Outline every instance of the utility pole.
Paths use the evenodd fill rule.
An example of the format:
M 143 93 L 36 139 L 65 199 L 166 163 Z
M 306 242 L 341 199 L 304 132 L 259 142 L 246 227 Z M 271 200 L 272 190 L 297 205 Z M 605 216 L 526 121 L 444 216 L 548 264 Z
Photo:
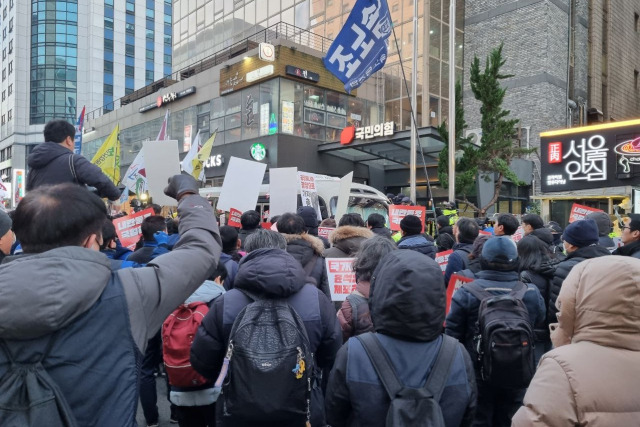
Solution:
M 455 61 L 456 9 L 456 0 L 450 0 L 450 14 L 449 27 L 450 31 L 449 40 L 449 106 L 448 125 L 449 139 L 448 143 L 449 147 L 448 155 L 449 161 L 448 175 L 449 181 L 448 185 L 449 201 L 455 200 L 455 149 L 456 145 L 455 120 L 455 87 L 456 83 L 455 70 Z

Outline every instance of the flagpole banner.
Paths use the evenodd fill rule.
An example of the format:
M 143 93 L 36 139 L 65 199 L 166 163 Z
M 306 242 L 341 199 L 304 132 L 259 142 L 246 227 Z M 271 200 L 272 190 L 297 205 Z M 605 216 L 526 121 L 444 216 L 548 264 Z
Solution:
M 80 116 L 79 116 L 75 127 L 76 131 L 74 141 L 74 154 L 81 154 L 83 124 L 84 120 L 85 110 L 86 107 L 83 107 Z
M 168 139 L 168 123 L 169 115 L 170 111 L 167 109 L 166 113 L 156 140 L 157 141 L 163 141 Z
M 232 207 L 242 212 L 250 210 L 255 210 L 267 164 L 248 160 L 235 157 L 231 157 L 224 180 L 217 206 L 218 210 L 229 211 Z
M 270 169 L 269 176 L 270 180 L 269 191 L 269 208 L 271 217 L 289 212 L 296 212 L 297 208 L 297 195 L 298 191 L 297 178 L 297 168 L 291 167 L 289 168 L 278 168 Z
M 116 184 L 120 183 L 120 144 L 118 136 L 119 134 L 119 125 L 117 125 L 101 146 L 96 153 L 91 162 L 97 166 Z
M 191 175 L 198 181 L 203 181 L 205 177 L 204 168 L 204 164 L 209 158 L 211 154 L 212 149 L 217 133 L 217 128 L 208 140 L 204 144 L 195 157 L 191 162 L 192 166 L 192 170 Z
M 139 239 L 141 234 L 141 225 L 144 219 L 155 214 L 152 208 L 146 208 L 148 209 L 119 218 L 112 220 L 113 223 L 122 246 L 126 247 L 132 250 L 135 250 L 135 246 Z
M 143 142 L 143 146 L 145 169 L 147 181 L 148 192 L 154 203 L 164 206 L 174 206 L 177 204 L 176 200 L 165 195 L 163 191 L 167 184 L 169 178 L 180 173 L 179 163 L 178 140 L 171 140 L 159 145 L 156 141 L 147 141 Z
M 319 200 L 316 183 L 316 175 L 312 173 L 298 171 L 298 180 L 300 188 L 300 193 L 302 206 L 312 206 L 316 211 L 318 219 L 322 219 L 320 208 Z
M 181 164 L 182 170 L 190 174 L 193 172 L 192 162 L 201 148 L 200 139 L 200 132 L 199 130 L 194 139 L 191 144 L 191 145 Z
M 352 268 L 355 258 L 326 258 L 327 275 L 332 301 L 344 301 L 348 295 L 355 290 L 357 282 L 355 277 L 355 273 Z
M 357 0 L 349 16 L 342 29 L 329 48 L 327 54 L 323 59 L 324 64 L 327 69 L 345 84 L 345 90 L 349 93 L 360 85 L 374 73 L 383 67 L 387 58 L 387 40 L 392 31 L 390 14 L 386 0 Z
M 340 187 L 336 209 L 335 219 L 338 224 L 343 215 L 347 213 L 348 204 L 350 197 L 352 180 L 353 178 L 353 172 L 349 173 L 340 179 Z
M 140 150 L 124 175 L 122 182 L 128 190 L 123 192 L 123 197 L 124 199 L 124 194 L 130 191 L 134 193 L 139 197 L 141 193 L 147 191 L 147 182 L 144 158 L 144 151 Z

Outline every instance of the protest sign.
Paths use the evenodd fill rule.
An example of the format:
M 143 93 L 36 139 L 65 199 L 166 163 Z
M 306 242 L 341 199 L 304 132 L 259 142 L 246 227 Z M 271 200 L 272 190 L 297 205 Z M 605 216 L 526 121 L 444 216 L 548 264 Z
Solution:
M 595 212 L 604 212 L 602 210 L 574 203 L 572 206 L 571 213 L 568 222 L 571 223 L 578 220 L 582 220 L 589 214 Z
M 426 208 L 421 206 L 390 205 L 389 209 L 389 213 L 390 229 L 393 231 L 400 231 L 400 223 L 403 218 L 408 215 L 413 215 L 420 218 L 422 226 L 422 232 L 424 232 L 424 225 Z
M 255 209 L 267 164 L 248 160 L 235 157 L 231 157 L 225 176 L 218 203 L 217 208 L 221 210 L 230 210 L 232 207 L 244 212 Z
M 449 313 L 451 303 L 453 295 L 464 283 L 468 283 L 473 281 L 474 279 L 456 274 L 452 274 L 449 281 L 447 288 L 446 297 L 446 313 Z
M 344 301 L 349 294 L 355 290 L 356 284 L 355 272 L 353 271 L 352 266 L 354 258 L 327 258 L 326 261 L 328 279 L 332 300 L 333 301 Z
M 269 212 L 271 216 L 281 215 L 288 212 L 296 212 L 297 208 L 297 194 L 298 190 L 297 177 L 297 168 L 292 167 L 286 168 L 274 168 L 269 170 L 269 177 L 270 181 L 269 190 Z
M 326 227 L 318 227 L 318 236 L 321 237 L 329 238 L 329 234 L 336 228 Z
M 514 234 L 513 233 L 512 240 L 517 243 L 518 242 L 524 237 L 524 230 L 522 226 L 519 226 Z
M 147 209 L 119 218 L 112 220 L 119 239 L 123 247 L 133 250 L 135 249 L 136 244 L 140 238 L 141 232 L 141 225 L 144 219 L 145 218 L 155 214 L 152 208 L 147 208 Z
M 153 200 L 153 202 L 162 206 L 177 206 L 176 200 L 165 195 L 164 190 L 170 177 L 180 174 L 180 165 L 177 140 L 160 142 L 156 141 L 143 141 L 144 161 L 149 195 Z
M 353 172 L 349 173 L 340 179 L 340 187 L 337 204 L 335 218 L 337 224 L 343 215 L 347 213 L 349 199 L 350 199 L 351 186 L 353 177 Z
M 483 230 L 479 230 L 479 234 L 482 235 L 487 235 L 492 236 L 493 234 L 491 232 Z
M 227 225 L 240 228 L 241 226 L 241 220 L 242 212 L 234 208 L 231 208 L 229 213 L 229 217 Z
M 453 252 L 453 250 L 449 250 L 441 252 L 440 252 L 436 254 L 435 261 L 439 264 L 443 274 L 444 274 L 448 263 L 448 259 L 449 257 Z
M 322 218 L 316 184 L 315 179 L 316 179 L 315 174 L 311 173 L 303 172 L 298 171 L 298 180 L 300 188 L 300 194 L 301 198 L 302 206 L 312 206 L 316 212 L 318 219 Z

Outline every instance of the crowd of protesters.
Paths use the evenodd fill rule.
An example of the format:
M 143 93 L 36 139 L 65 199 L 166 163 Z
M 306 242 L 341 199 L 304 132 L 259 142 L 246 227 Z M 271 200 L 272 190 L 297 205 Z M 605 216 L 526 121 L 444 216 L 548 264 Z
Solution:
M 243 212 L 240 229 L 220 225 L 208 201 L 199 196 L 196 180 L 186 174 L 171 177 L 164 193 L 177 200 L 177 219 L 151 215 L 142 222 L 140 246 L 134 251 L 122 247 L 103 201 L 78 183 L 96 183 L 101 197 L 117 198 L 92 168 L 70 154 L 70 130 L 60 123 L 45 128 L 49 162 L 35 149 L 30 190 L 14 211 L 0 216 L 0 425 L 134 426 L 139 399 L 147 426 L 158 425 L 156 374 L 164 364 L 173 418 L 180 426 L 378 426 L 391 425 L 498 426 L 637 426 L 640 415 L 638 376 L 640 372 L 640 214 L 629 214 L 623 221 L 620 248 L 606 237 L 613 227 L 607 215 L 596 215 L 565 225 L 543 222 L 541 216 L 500 214 L 489 232 L 478 220 L 457 216 L 454 206 L 436 220 L 438 232 L 434 237 L 424 233 L 422 219 L 409 215 L 401 220 L 399 236 L 394 239 L 382 215 L 344 214 L 326 240 L 317 236 L 321 223 L 314 210 L 304 207 L 273 219 L 271 229 L 264 229 L 257 211 Z M 325 258 L 353 258 L 356 287 L 339 306 L 333 305 Z M 437 252 L 452 249 L 444 272 L 435 259 Z M 66 169 L 48 180 L 47 164 Z M 512 237 L 521 226 L 525 235 L 516 243 Z M 78 174 L 90 174 L 86 182 Z

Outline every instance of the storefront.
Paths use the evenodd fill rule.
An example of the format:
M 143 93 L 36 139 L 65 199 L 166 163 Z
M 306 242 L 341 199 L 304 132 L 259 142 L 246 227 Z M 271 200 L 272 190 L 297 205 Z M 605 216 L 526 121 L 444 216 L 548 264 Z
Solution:
M 584 127 L 545 132 L 541 133 L 541 186 L 542 194 L 536 196 L 542 203 L 543 218 L 564 224 L 568 222 L 571 206 L 575 203 L 603 210 L 612 215 L 616 206 L 620 213 L 639 212 L 640 180 L 640 120 L 632 120 Z

